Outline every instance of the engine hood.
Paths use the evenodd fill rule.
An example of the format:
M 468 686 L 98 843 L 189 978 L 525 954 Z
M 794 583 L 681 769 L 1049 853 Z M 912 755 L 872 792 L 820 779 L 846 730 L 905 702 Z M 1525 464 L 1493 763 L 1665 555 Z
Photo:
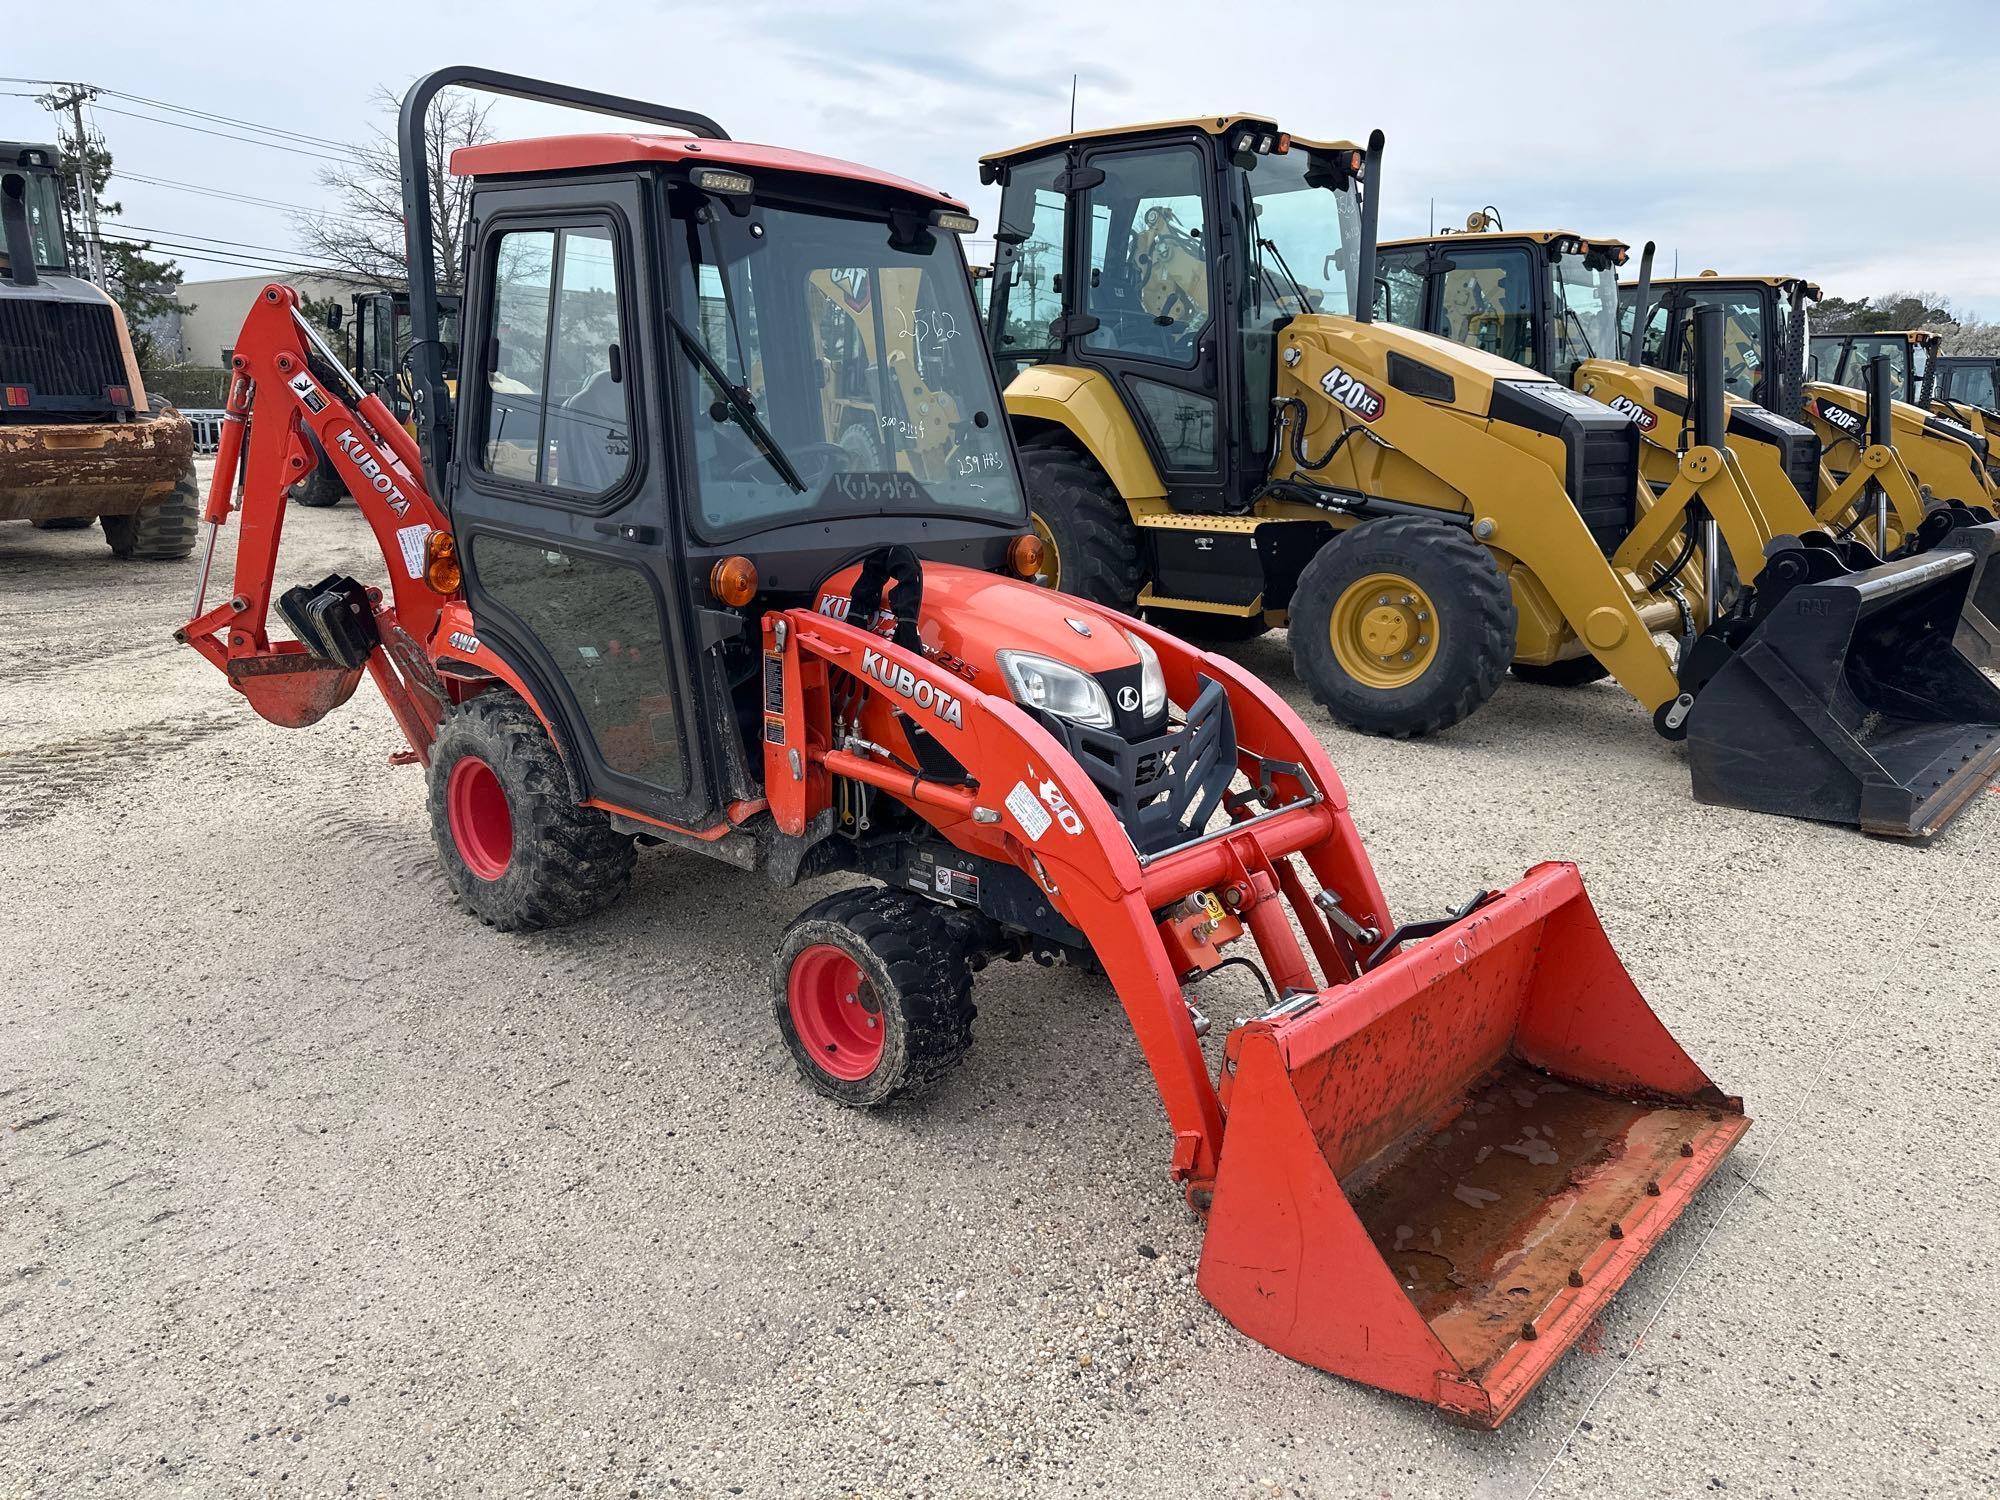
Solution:
M 980 690 L 1006 699 L 1012 696 L 997 656 L 1002 649 L 1029 652 L 1079 668 L 1102 684 L 1111 700 L 1118 732 L 1130 737 L 1157 732 L 1163 715 L 1147 720 L 1138 709 L 1143 659 L 1113 612 L 1029 582 L 949 564 L 925 563 L 918 631 L 927 652 Z M 819 611 L 843 619 L 860 570 L 859 563 L 834 574 L 822 587 L 815 605 Z

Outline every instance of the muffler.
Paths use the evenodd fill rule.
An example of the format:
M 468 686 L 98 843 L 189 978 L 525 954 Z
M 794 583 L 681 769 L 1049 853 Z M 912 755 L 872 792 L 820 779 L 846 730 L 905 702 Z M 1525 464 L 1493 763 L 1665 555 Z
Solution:
M 1229 1037 L 1222 1092 L 1228 1123 L 1197 1281 L 1205 1296 L 1246 1335 L 1313 1366 L 1434 1404 L 1469 1425 L 1496 1427 L 1529 1394 L 1680 1214 L 1751 1123 L 1684 1052 L 1639 994 L 1604 933 L 1573 865 L 1540 865 L 1501 897 L 1349 982 L 1241 1026 Z
M 1743 610 L 1703 637 L 1682 677 L 1697 695 L 1686 725 L 1694 792 L 1701 802 L 1852 825 L 1872 833 L 1917 839 L 1932 837 L 2000 772 L 2000 690 L 1958 646 L 1968 619 L 1968 598 L 1985 557 L 1955 540 L 1926 552 L 1855 571 L 1821 538 L 1779 538 L 1771 544 L 1764 573 Z

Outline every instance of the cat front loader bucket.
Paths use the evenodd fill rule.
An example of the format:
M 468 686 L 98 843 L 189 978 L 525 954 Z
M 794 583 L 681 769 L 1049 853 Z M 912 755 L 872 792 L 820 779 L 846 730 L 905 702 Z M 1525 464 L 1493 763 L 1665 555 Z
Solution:
M 1818 538 L 1779 538 L 1744 614 L 1713 633 L 1730 647 L 1717 651 L 1708 637 L 1695 650 L 1713 652 L 1713 671 L 1698 689 L 1687 732 L 1695 795 L 1701 801 L 1857 826 L 1870 833 L 1918 839 L 1931 837 L 2000 772 L 2000 689 L 1961 650 L 1968 596 L 1983 567 L 1984 528 L 1971 527 L 1965 535 L 1981 534 L 1970 548 L 1949 542 L 1923 553 L 1855 571 Z
M 1469 1425 L 1497 1427 L 1552 1367 L 1678 1216 L 1751 1123 L 1677 1044 L 1634 987 L 1599 923 L 1573 865 L 1545 865 L 1456 923 L 1343 986 L 1245 1024 L 1230 1036 L 1223 1085 L 1228 1128 L 1197 1282 L 1206 1297 L 1246 1335 L 1313 1366 L 1432 1403 Z

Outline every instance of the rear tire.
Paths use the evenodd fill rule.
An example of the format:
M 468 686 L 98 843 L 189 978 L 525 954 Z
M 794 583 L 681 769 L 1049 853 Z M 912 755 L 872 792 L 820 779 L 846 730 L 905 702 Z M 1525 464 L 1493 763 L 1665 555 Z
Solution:
M 1592 654 L 1544 665 L 1515 662 L 1511 669 L 1514 676 L 1524 683 L 1562 688 L 1580 687 L 1604 679 L 1612 674 Z
M 1290 635 L 1296 673 L 1338 722 L 1363 732 L 1401 738 L 1435 733 L 1464 719 L 1494 694 L 1514 653 L 1517 618 L 1511 593 L 1490 552 L 1459 527 L 1420 518 L 1399 516 L 1372 520 L 1334 536 L 1304 568 L 1291 604 Z
M 627 891 L 636 853 L 632 836 L 617 832 L 603 812 L 574 803 L 557 751 L 540 721 L 520 697 L 496 688 L 453 708 L 439 728 L 429 773 L 429 808 L 433 834 L 448 883 L 460 901 L 486 924 L 504 931 L 534 930 L 568 924 L 607 906 Z
M 1045 445 L 1022 449 L 1022 475 L 1035 529 L 1044 542 L 1044 571 L 1050 575 L 1050 587 L 1129 613 L 1135 609 L 1142 581 L 1140 538 L 1124 502 L 1108 475 L 1088 456 L 1066 446 Z
M 327 457 L 316 437 L 308 434 L 308 439 L 317 459 L 315 468 L 291 487 L 289 497 L 294 503 L 313 508 L 332 508 L 348 497 L 343 481 Z
M 34 529 L 46 531 L 63 531 L 85 529 L 94 524 L 95 517 L 86 515 L 45 518 L 32 520 L 30 524 Z
M 133 560 L 176 560 L 187 557 L 194 548 L 202 506 L 195 466 L 191 457 L 168 496 L 135 514 L 99 517 L 106 541 L 115 557 Z
M 969 1049 L 975 1009 L 970 997 L 971 968 L 966 945 L 943 907 L 904 891 L 868 887 L 838 892 L 804 911 L 784 934 L 772 968 L 772 1006 L 779 1031 L 802 1076 L 818 1092 L 847 1107 L 867 1108 L 928 1087 L 955 1066 Z

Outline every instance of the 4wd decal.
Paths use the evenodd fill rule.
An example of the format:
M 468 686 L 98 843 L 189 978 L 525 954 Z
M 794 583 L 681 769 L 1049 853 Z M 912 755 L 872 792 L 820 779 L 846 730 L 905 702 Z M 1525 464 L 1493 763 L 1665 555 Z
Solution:
M 1651 410 L 1627 396 L 1621 394 L 1613 397 L 1608 404 L 1611 409 L 1626 417 L 1643 432 L 1651 432 L 1658 426 L 1658 418 Z
M 1365 421 L 1373 422 L 1380 417 L 1384 409 L 1384 399 L 1380 393 L 1336 366 L 1329 369 L 1320 382 L 1322 388 L 1330 398 Z
M 358 467 L 374 489 L 398 516 L 407 515 L 410 501 L 365 442 L 349 427 L 342 430 L 335 438 L 335 443 Z
M 863 649 L 861 670 L 898 695 L 936 716 L 939 721 L 955 728 L 963 728 L 962 702 L 954 693 L 885 658 L 879 651 Z
M 480 649 L 480 642 L 476 636 L 465 632 L 455 631 L 449 634 L 448 641 L 451 648 L 467 656 L 476 655 Z
M 1865 424 L 1861 416 L 1828 400 L 1822 399 L 1815 403 L 1818 415 L 1832 427 L 1850 437 L 1859 436 Z

